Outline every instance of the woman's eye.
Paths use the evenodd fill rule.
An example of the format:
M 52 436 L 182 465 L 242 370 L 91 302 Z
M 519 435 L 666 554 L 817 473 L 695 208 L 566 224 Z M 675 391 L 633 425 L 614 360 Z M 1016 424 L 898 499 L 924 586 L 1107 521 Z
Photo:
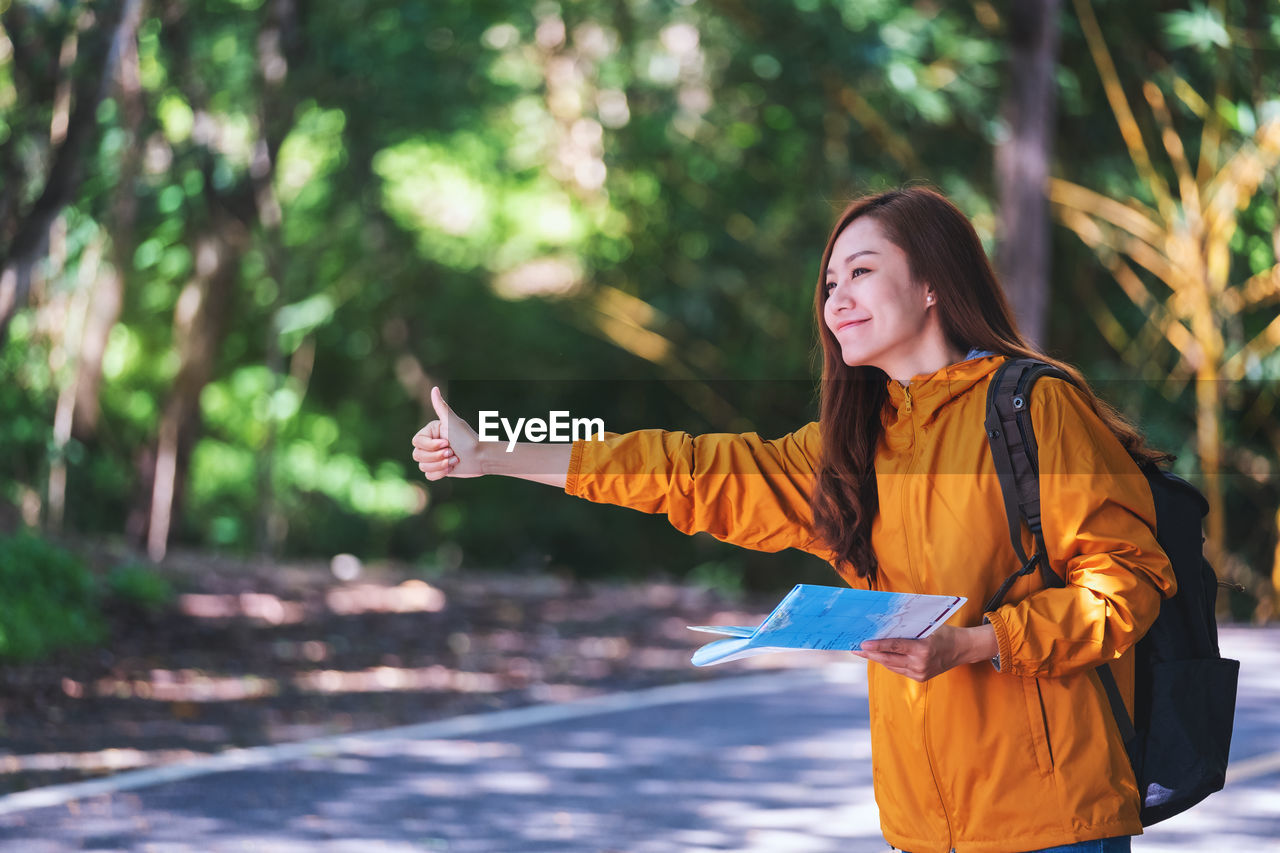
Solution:
M 851 279 L 859 277 L 861 274 L 869 272 L 871 271 L 866 268 L 854 268 L 850 274 Z M 835 289 L 838 283 L 837 281 L 826 281 L 824 290 L 828 293 Z

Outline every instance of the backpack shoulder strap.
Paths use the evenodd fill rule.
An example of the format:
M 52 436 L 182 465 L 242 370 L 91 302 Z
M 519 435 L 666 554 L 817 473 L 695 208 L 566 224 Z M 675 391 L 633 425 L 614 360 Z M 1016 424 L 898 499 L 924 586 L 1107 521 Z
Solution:
M 1030 391 L 1036 381 L 1046 374 L 1073 383 L 1070 376 L 1048 363 L 1028 358 L 1009 358 L 992 378 L 988 390 L 985 426 L 1005 506 L 1013 549 L 1022 563 L 1021 567 L 1008 577 L 986 605 L 984 612 L 997 608 L 1016 579 L 1033 571 L 1038 564 L 1046 587 L 1062 587 L 1066 582 L 1050 567 L 1042 529 L 1040 506 L 1038 451 L 1030 415 Z M 1131 760 L 1135 761 L 1136 733 L 1109 665 L 1103 664 L 1096 669 Z M 1036 552 L 1028 558 L 1021 542 L 1021 523 L 1026 523 L 1034 537 Z
M 1030 390 L 1041 376 L 1049 375 L 1071 382 L 1071 377 L 1052 365 L 1030 358 L 1009 358 L 995 373 L 988 386 L 985 427 L 1005 507 L 1011 543 L 1021 563 L 1020 568 L 1008 577 L 984 608 L 987 612 L 998 606 L 1016 579 L 1039 568 L 1046 586 L 1061 587 L 1065 583 L 1049 565 L 1041 521 L 1038 452 L 1030 415 Z M 1029 558 L 1021 544 L 1021 526 L 1024 522 L 1033 535 L 1036 551 Z

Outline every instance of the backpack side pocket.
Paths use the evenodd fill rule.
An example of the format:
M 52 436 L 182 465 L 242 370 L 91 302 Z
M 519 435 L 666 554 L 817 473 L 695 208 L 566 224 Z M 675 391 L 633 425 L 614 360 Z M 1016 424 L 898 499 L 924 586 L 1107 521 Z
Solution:
M 1151 666 L 1151 715 L 1147 723 L 1142 765 L 1137 774 L 1143 802 L 1141 816 L 1143 825 L 1149 825 L 1181 812 L 1223 787 L 1232 731 L 1239 670 L 1239 661 L 1218 658 L 1158 662 Z

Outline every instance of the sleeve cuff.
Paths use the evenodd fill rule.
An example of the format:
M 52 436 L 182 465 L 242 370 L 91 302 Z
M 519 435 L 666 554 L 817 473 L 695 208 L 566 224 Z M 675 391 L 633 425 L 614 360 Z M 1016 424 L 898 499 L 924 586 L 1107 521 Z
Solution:
M 1011 644 L 1007 627 L 1002 619 L 994 611 L 984 615 L 984 622 L 993 626 L 997 640 L 998 650 L 997 656 L 991 659 L 994 668 L 998 671 L 1005 671 L 1002 663 L 1011 660 L 1012 654 Z
M 584 454 L 586 440 L 578 440 L 573 443 L 566 478 L 564 490 L 568 494 L 578 496 L 579 474 Z

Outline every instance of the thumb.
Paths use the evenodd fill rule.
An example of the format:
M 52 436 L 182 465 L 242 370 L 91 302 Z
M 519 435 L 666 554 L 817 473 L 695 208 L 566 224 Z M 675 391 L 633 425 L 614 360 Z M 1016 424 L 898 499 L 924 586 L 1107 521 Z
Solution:
M 452 411 L 443 398 L 438 386 L 433 386 L 431 393 L 431 399 L 432 405 L 437 417 L 441 422 L 443 430 L 447 430 L 449 423 L 453 416 Z M 448 437 L 446 432 L 442 437 Z

